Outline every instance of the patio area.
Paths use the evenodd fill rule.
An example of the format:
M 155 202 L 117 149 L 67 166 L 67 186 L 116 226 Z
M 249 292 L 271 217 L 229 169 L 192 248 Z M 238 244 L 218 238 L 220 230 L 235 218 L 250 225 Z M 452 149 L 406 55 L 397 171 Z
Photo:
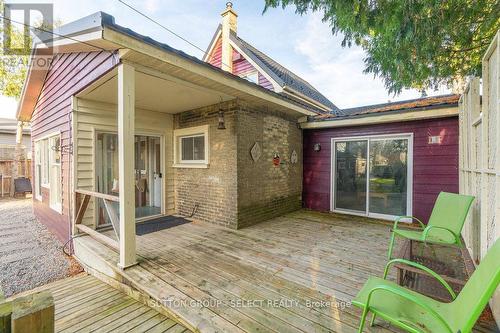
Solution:
M 386 260 L 390 224 L 367 219 L 300 210 L 238 231 L 197 222 L 182 225 L 137 237 L 137 249 L 139 264 L 124 270 L 117 268 L 118 252 L 88 236 L 75 238 L 75 254 L 90 272 L 105 280 L 111 278 L 138 290 L 163 306 L 166 313 L 188 328 L 205 332 L 356 332 L 361 312 L 350 303 L 369 276 L 382 276 Z M 377 320 L 378 325 L 367 330 L 374 332 L 399 332 L 399 330 Z M 489 322 L 484 321 L 476 325 L 475 332 L 495 332 L 495 327 Z M 395 280 L 396 272 L 391 271 L 390 278 Z M 113 231 L 106 231 L 107 236 L 113 237 Z

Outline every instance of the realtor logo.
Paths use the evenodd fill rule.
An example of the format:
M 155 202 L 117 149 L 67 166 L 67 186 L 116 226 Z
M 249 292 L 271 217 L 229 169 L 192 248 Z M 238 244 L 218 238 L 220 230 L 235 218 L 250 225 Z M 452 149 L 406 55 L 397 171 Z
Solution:
M 45 3 L 5 3 L 3 10 L 3 49 L 4 55 L 30 55 L 33 43 L 37 44 L 37 48 L 46 48 L 46 44 L 52 41 L 52 35 L 48 31 L 52 30 L 53 26 L 53 4 Z

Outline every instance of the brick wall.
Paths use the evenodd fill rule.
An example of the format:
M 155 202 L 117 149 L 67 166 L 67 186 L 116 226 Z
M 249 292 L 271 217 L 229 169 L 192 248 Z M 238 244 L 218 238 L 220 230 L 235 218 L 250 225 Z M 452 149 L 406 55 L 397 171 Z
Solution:
M 268 110 L 261 110 L 242 103 L 233 101 L 224 103 L 226 130 L 217 130 L 219 105 L 215 105 L 175 115 L 174 123 L 175 129 L 204 125 L 209 125 L 210 156 L 209 167 L 204 169 L 175 168 L 175 195 L 177 213 L 189 216 L 197 203 L 196 219 L 233 228 L 241 228 L 300 208 L 302 200 L 302 133 L 296 124 L 296 120 Z M 257 141 L 263 150 L 260 159 L 254 162 L 249 151 Z M 278 167 L 273 165 L 274 152 L 281 156 L 281 163 Z M 291 164 L 290 159 L 293 149 L 297 152 L 298 160 L 297 164 Z
M 241 105 L 237 116 L 238 174 L 238 227 L 244 227 L 301 208 L 302 199 L 301 195 L 302 189 L 302 131 L 298 129 L 296 120 L 267 110 L 258 110 L 247 105 Z M 262 155 L 256 162 L 252 159 L 250 151 L 257 141 L 262 149 Z M 291 164 L 290 160 L 293 149 L 297 152 L 298 160 L 296 164 Z M 273 159 L 275 152 L 280 156 L 281 164 L 277 166 L 273 165 Z
M 174 129 L 205 125 L 209 125 L 210 158 L 209 167 L 200 169 L 182 168 L 175 168 L 175 199 L 177 212 L 182 215 L 190 215 L 198 204 L 194 217 L 200 220 L 225 226 L 233 229 L 245 227 L 300 208 L 302 204 L 302 131 L 298 129 L 296 120 L 268 110 L 256 108 L 241 102 L 232 101 L 224 104 L 226 130 L 217 130 L 219 105 L 215 105 L 179 114 L 174 117 Z M 256 142 L 262 147 L 262 154 L 256 162 L 252 159 L 250 151 Z M 282 160 L 279 166 L 273 166 L 273 157 L 276 152 Z M 296 164 L 291 164 L 290 160 L 293 149 L 297 152 L 298 160 Z
M 232 228 L 237 228 L 237 196 L 236 147 L 235 118 L 236 106 L 234 102 L 224 103 L 226 130 L 217 130 L 219 105 L 215 105 L 175 115 L 174 120 L 174 129 L 185 128 L 209 124 L 209 142 L 210 146 L 209 159 L 209 167 L 201 169 L 191 168 L 175 168 L 174 176 L 175 182 L 175 205 L 178 213 L 185 216 L 192 214 L 194 207 L 198 205 L 194 218 L 200 220 L 221 225 Z

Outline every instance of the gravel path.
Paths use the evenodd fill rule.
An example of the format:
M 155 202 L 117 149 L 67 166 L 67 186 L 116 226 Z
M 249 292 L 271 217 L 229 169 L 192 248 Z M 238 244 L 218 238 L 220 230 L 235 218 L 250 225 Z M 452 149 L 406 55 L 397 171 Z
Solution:
M 0 199 L 0 286 L 6 297 L 68 276 L 79 270 L 75 268 L 75 261 L 63 253 L 61 244 L 47 229 L 44 225 L 37 221 L 32 212 L 32 199 L 12 199 Z

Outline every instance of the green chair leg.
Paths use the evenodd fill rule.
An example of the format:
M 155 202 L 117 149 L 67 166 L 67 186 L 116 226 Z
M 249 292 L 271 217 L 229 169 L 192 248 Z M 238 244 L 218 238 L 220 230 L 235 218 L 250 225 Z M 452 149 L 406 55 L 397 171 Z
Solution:
M 388 252 L 388 257 L 389 261 L 391 259 L 394 243 L 395 238 L 395 234 L 392 230 L 391 232 L 391 236 Z
M 372 318 L 370 322 L 370 327 L 374 326 L 374 324 L 376 317 L 375 313 L 374 312 Z
M 363 329 L 364 329 L 365 321 L 366 317 L 368 313 L 368 307 L 366 306 L 363 311 L 361 318 L 360 324 L 359 326 L 358 333 L 362 333 Z

